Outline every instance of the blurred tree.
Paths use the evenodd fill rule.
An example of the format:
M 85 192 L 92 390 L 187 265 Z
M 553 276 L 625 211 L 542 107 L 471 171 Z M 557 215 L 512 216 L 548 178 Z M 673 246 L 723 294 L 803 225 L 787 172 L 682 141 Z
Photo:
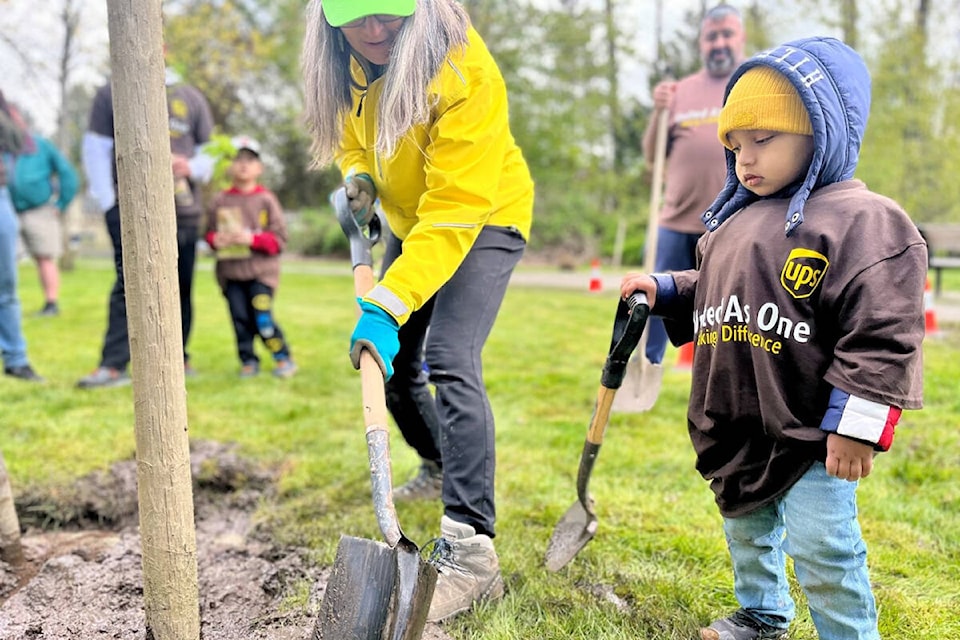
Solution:
M 611 83 L 610 39 L 617 36 L 609 30 L 605 13 L 576 0 L 566 0 L 558 10 L 546 10 L 530 4 L 515 4 L 507 16 L 509 29 L 508 52 L 522 46 L 522 58 L 508 58 L 506 64 L 499 58 L 509 89 L 515 135 L 529 162 L 537 185 L 537 207 L 531 244 L 535 249 L 550 245 L 567 259 L 580 260 L 597 255 L 603 243 L 613 241 L 616 222 L 611 206 L 627 204 L 611 200 L 611 194 L 623 184 L 614 171 L 614 150 L 619 141 L 614 138 L 611 96 L 616 89 Z M 496 29 L 485 35 L 496 57 L 505 41 L 496 40 Z M 512 60 L 519 60 L 524 65 L 513 67 Z
M 810 11 L 815 11 L 821 23 L 826 29 L 839 32 L 838 37 L 854 49 L 859 50 L 860 46 L 860 15 L 858 0 L 799 0 L 798 5 Z
M 41 35 L 31 21 L 34 17 L 29 12 L 0 21 L 0 42 L 3 46 L 4 54 L 15 56 L 29 80 L 39 88 L 32 92 L 43 96 L 43 103 L 51 107 L 54 114 L 54 131 L 46 135 L 76 163 L 79 159 L 79 154 L 70 152 L 79 145 L 79 135 L 71 120 L 71 113 L 68 102 L 71 93 L 74 89 L 74 79 L 78 66 L 88 63 L 86 47 L 80 43 L 81 24 L 86 8 L 84 0 L 54 0 L 49 3 L 47 16 L 49 28 Z M 37 115 L 38 105 L 30 101 L 16 100 L 27 117 Z M 54 88 L 41 90 L 41 86 Z M 38 46 L 41 36 L 43 46 Z
M 858 175 L 874 189 L 897 200 L 916 221 L 960 220 L 960 184 L 955 177 L 960 171 L 960 129 L 957 124 L 960 113 L 960 88 L 957 62 L 953 59 L 938 60 L 931 54 L 938 44 L 929 40 L 931 21 L 946 19 L 947 2 L 936 6 L 929 0 L 899 0 L 888 5 L 888 13 L 879 21 L 884 27 L 884 45 L 872 61 L 873 99 Z M 904 15 L 912 15 L 913 21 L 901 20 Z
M 77 32 L 79 28 L 82 3 L 81 0 L 62 0 L 62 4 L 59 14 L 59 19 L 62 26 L 64 35 L 59 57 L 58 74 L 59 103 L 57 121 L 57 132 L 54 139 L 59 149 L 66 149 L 70 146 L 71 140 L 68 136 L 67 123 L 67 111 L 66 107 L 67 97 L 70 88 L 71 62 L 75 53 Z

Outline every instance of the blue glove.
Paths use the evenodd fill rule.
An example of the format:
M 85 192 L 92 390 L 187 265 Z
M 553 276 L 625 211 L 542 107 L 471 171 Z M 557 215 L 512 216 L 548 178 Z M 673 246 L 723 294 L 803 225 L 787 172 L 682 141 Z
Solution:
M 350 357 L 355 370 L 360 368 L 360 354 L 363 349 L 367 349 L 377 362 L 384 376 L 385 381 L 390 379 L 394 372 L 393 361 L 399 350 L 398 323 L 392 316 L 379 307 L 369 302 L 362 301 L 359 303 L 362 313 L 351 336 L 350 351 Z

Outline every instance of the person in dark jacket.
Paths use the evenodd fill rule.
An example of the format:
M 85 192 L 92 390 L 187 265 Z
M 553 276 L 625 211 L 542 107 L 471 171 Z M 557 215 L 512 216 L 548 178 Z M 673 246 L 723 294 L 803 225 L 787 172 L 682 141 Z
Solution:
M 209 142 L 214 125 L 211 110 L 205 97 L 197 88 L 184 82 L 174 70 L 168 68 L 166 80 L 170 139 L 172 157 L 171 178 L 174 184 L 178 256 L 177 260 L 185 376 L 195 375 L 187 350 L 192 324 L 193 311 L 192 292 L 200 221 L 203 215 L 200 186 L 212 177 L 214 159 L 203 151 L 204 145 Z M 130 361 L 130 351 L 125 300 L 120 209 L 117 197 L 117 171 L 114 153 L 114 117 L 111 86 L 109 82 L 97 90 L 90 113 L 88 127 L 83 138 L 82 159 L 92 195 L 104 213 L 106 225 L 114 250 L 115 280 L 109 296 L 107 324 L 98 366 L 76 383 L 77 388 L 88 389 L 128 385 L 132 381 L 126 369 Z
M 870 76 L 858 53 L 833 38 L 806 38 L 752 56 L 731 77 L 717 133 L 726 150 L 728 181 L 703 218 L 708 231 L 698 244 L 696 269 L 662 274 L 627 274 L 621 282 L 623 296 L 644 290 L 675 344 L 695 340 L 688 427 L 700 472 L 714 491 L 733 565 L 735 594 L 741 609 L 701 630 L 702 640 L 783 639 L 796 612 L 785 569 L 789 555 L 821 640 L 879 640 L 878 614 L 868 574 L 866 548 L 857 517 L 856 492 L 859 480 L 871 474 L 876 453 L 890 449 L 901 410 L 922 407 L 923 295 L 927 263 L 925 243 L 901 206 L 853 179 L 870 105 Z

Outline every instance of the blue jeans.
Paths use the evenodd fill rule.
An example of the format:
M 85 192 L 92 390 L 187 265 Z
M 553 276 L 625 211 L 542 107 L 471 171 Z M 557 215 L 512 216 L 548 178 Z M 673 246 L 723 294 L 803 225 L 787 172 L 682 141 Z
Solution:
M 691 269 L 695 267 L 695 250 L 697 242 L 701 234 L 693 234 L 674 231 L 659 226 L 657 236 L 657 247 L 654 271 L 658 273 Z M 661 318 L 651 314 L 646 327 L 647 336 L 646 353 L 647 359 L 654 364 L 662 363 L 668 338 Z
M 795 604 L 790 595 L 786 572 L 786 556 L 793 558 L 795 575 L 805 595 L 820 640 L 879 640 L 877 612 L 868 574 L 865 545 L 857 518 L 856 483 L 828 476 L 823 462 L 815 462 L 811 468 L 790 490 L 773 503 L 742 517 L 724 519 L 724 531 L 733 564 L 735 595 L 740 606 L 762 622 L 785 630 L 795 615 Z
M 18 298 L 17 243 L 19 230 L 18 221 L 7 186 L 0 186 L 0 347 L 4 368 L 20 367 L 29 364 L 26 352 L 26 343 L 22 332 L 20 303 Z

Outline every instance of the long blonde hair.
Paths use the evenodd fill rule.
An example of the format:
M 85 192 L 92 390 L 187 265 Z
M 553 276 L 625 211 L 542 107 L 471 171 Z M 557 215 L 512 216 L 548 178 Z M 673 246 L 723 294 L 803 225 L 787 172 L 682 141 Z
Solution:
M 384 87 L 378 103 L 377 152 L 387 157 L 391 156 L 400 140 L 413 126 L 427 121 L 434 105 L 427 89 L 452 50 L 466 45 L 469 19 L 463 8 L 454 0 L 418 0 L 415 12 L 405 20 L 398 32 L 387 66 L 375 66 L 357 56 L 369 84 L 380 75 L 384 75 Z M 313 140 L 311 148 L 314 167 L 323 167 L 331 162 L 341 140 L 344 119 L 352 107 L 351 90 L 358 83 L 351 75 L 350 66 L 352 51 L 340 30 L 329 25 L 323 13 L 322 0 L 311 0 L 306 11 L 306 29 L 301 64 L 304 79 L 305 103 L 304 119 Z

